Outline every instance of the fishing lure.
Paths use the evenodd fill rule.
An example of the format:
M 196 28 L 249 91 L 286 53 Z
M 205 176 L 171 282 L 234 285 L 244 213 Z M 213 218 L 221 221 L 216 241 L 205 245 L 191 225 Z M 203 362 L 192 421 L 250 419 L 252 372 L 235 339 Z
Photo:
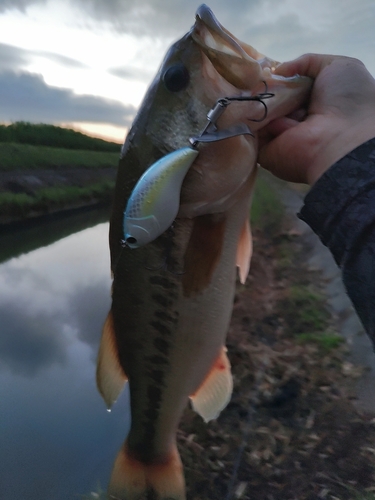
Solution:
M 124 232 L 124 238 L 123 245 L 132 248 L 140 247 L 154 240 L 170 227 L 177 215 L 179 209 L 181 185 L 187 172 L 197 156 L 199 151 L 190 147 L 185 147 L 168 154 L 156 162 L 142 175 L 131 194 L 126 207 L 123 226 Z
M 199 142 L 207 143 L 222 140 L 227 138 L 246 134 L 255 136 L 246 124 L 241 123 L 223 130 L 218 130 L 216 124 L 218 119 L 232 101 L 258 101 L 264 106 L 264 114 L 261 119 L 251 121 L 263 121 L 267 115 L 267 107 L 263 100 L 271 97 L 275 94 L 268 93 L 266 85 L 266 92 L 253 96 L 226 97 L 219 99 L 207 115 L 207 122 L 201 133 L 195 137 L 191 137 L 189 141 L 192 147 L 185 147 L 168 154 L 160 159 L 148 168 L 138 181 L 129 198 L 124 214 L 123 224 L 124 238 L 122 246 L 132 248 L 137 248 L 151 242 L 167 230 L 172 224 L 177 215 L 179 208 L 181 186 L 188 171 L 198 154 L 197 146 Z

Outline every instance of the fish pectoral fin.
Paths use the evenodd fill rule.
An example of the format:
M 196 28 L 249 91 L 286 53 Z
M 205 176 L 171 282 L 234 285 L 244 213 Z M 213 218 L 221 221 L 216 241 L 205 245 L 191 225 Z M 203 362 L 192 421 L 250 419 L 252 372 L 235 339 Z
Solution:
M 237 248 L 236 263 L 239 269 L 239 275 L 240 281 L 243 285 L 245 283 L 249 272 L 250 266 L 250 262 L 252 254 L 253 248 L 252 242 L 252 238 L 249 219 L 247 219 L 244 224 L 242 228 Z
M 132 457 L 125 442 L 118 454 L 112 472 L 108 492 L 111 498 L 131 500 L 137 500 L 144 497 L 151 490 L 153 497 L 158 500 L 185 500 L 185 485 L 181 460 L 177 448 L 176 444 L 174 444 L 168 455 L 155 462 L 145 463 Z
M 103 327 L 101 342 L 99 350 L 97 365 L 96 377 L 98 389 L 106 403 L 109 409 L 116 401 L 123 388 L 127 378 L 122 368 L 118 359 L 117 347 L 116 343 L 112 311 L 110 311 L 107 317 Z
M 218 417 L 221 411 L 226 407 L 230 400 L 233 387 L 233 382 L 230 365 L 226 352 L 226 348 L 223 347 L 220 354 L 216 360 L 206 378 L 196 392 L 190 396 L 193 409 L 207 422 Z

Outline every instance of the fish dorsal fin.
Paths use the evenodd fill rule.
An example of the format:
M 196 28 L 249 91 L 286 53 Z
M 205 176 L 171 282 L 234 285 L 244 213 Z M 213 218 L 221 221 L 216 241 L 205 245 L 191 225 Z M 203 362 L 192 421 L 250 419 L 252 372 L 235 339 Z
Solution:
M 116 401 L 123 388 L 127 378 L 118 360 L 117 348 L 114 329 L 112 311 L 110 311 L 107 317 L 103 327 L 101 342 L 99 350 L 97 365 L 96 377 L 98 389 L 106 403 L 109 409 Z
M 220 354 L 214 363 L 206 378 L 196 392 L 190 396 L 193 409 L 207 422 L 218 417 L 221 411 L 226 407 L 230 400 L 233 387 L 233 381 L 230 366 L 225 347 L 223 347 Z
M 240 281 L 243 285 L 245 283 L 249 272 L 250 266 L 250 262 L 252 254 L 253 249 L 251 232 L 249 219 L 247 218 L 242 228 L 238 244 L 237 250 L 236 263 L 239 269 L 239 275 Z

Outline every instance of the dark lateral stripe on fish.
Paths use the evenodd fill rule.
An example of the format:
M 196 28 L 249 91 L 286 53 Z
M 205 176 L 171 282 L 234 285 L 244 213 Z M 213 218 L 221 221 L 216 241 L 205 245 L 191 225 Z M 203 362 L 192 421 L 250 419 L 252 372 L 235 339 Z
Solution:
M 161 370 L 152 369 L 147 372 L 154 382 L 160 386 L 164 386 L 164 378 L 165 373 Z
M 136 442 L 133 445 L 133 450 L 143 462 L 151 462 L 155 459 L 152 455 L 153 443 L 156 433 L 156 422 L 157 422 L 161 405 L 164 383 L 164 373 L 161 371 L 157 371 L 159 380 L 152 383 L 147 387 L 147 392 L 148 406 L 144 411 L 142 417 L 142 431 L 143 436 L 140 442 L 148 444 L 147 448 L 143 446 L 139 447 Z
M 159 285 L 165 289 L 176 289 L 178 285 L 174 282 L 170 280 L 165 277 L 157 275 L 158 276 L 151 276 L 149 280 L 151 284 L 155 285 Z
M 152 299 L 160 305 L 166 308 L 168 308 L 172 306 L 173 302 L 173 300 L 169 299 L 164 295 L 162 295 L 158 293 L 154 293 L 153 295 L 152 293 Z
M 160 405 L 160 403 L 162 395 L 162 389 L 158 386 L 154 385 L 150 385 L 147 389 L 147 394 L 149 399 L 152 403 L 154 408 L 158 408 Z
M 170 349 L 170 344 L 163 338 L 156 337 L 153 341 L 153 344 L 157 350 L 163 354 L 163 355 L 168 356 Z
M 160 366 L 161 365 L 168 365 L 169 363 L 168 357 L 167 359 L 166 357 L 159 355 L 153 355 L 145 358 L 147 362 Z
M 152 321 L 151 324 L 152 327 L 159 333 L 164 336 L 170 336 L 172 335 L 172 331 L 166 325 L 159 321 Z
M 210 284 L 213 273 L 220 258 L 224 241 L 225 225 L 226 220 L 224 214 L 210 214 L 201 216 L 195 218 L 193 228 L 185 255 L 185 272 L 182 277 L 183 292 L 187 298 L 202 291 Z
M 161 408 L 163 393 L 165 389 L 165 376 L 168 369 L 168 359 L 157 355 L 145 357 L 147 368 L 146 372 L 147 382 L 144 395 L 146 400 L 142 413 L 138 415 L 138 422 L 134 424 L 137 429 L 135 433 L 129 433 L 128 442 L 129 451 L 131 455 L 144 463 L 153 463 L 156 457 L 153 452 L 154 448 L 154 442 L 156 435 L 156 422 L 158 422 L 160 408 Z M 142 388 L 135 385 L 133 389 L 135 393 Z
M 156 312 L 155 310 L 154 316 L 164 321 L 167 321 L 173 323 L 177 323 L 179 315 L 178 311 L 173 311 L 173 313 L 171 313 L 167 311 L 161 310 L 157 310 Z

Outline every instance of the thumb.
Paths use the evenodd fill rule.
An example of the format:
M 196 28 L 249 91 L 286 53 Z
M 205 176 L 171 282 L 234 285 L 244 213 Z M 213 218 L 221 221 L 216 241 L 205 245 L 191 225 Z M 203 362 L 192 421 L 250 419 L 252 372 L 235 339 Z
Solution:
M 324 55 L 309 53 L 301 56 L 294 60 L 282 63 L 276 67 L 275 74 L 280 76 L 289 77 L 297 74 L 310 77 L 315 79 L 322 70 L 327 66 L 331 64 L 334 59 L 346 59 L 342 56 Z

